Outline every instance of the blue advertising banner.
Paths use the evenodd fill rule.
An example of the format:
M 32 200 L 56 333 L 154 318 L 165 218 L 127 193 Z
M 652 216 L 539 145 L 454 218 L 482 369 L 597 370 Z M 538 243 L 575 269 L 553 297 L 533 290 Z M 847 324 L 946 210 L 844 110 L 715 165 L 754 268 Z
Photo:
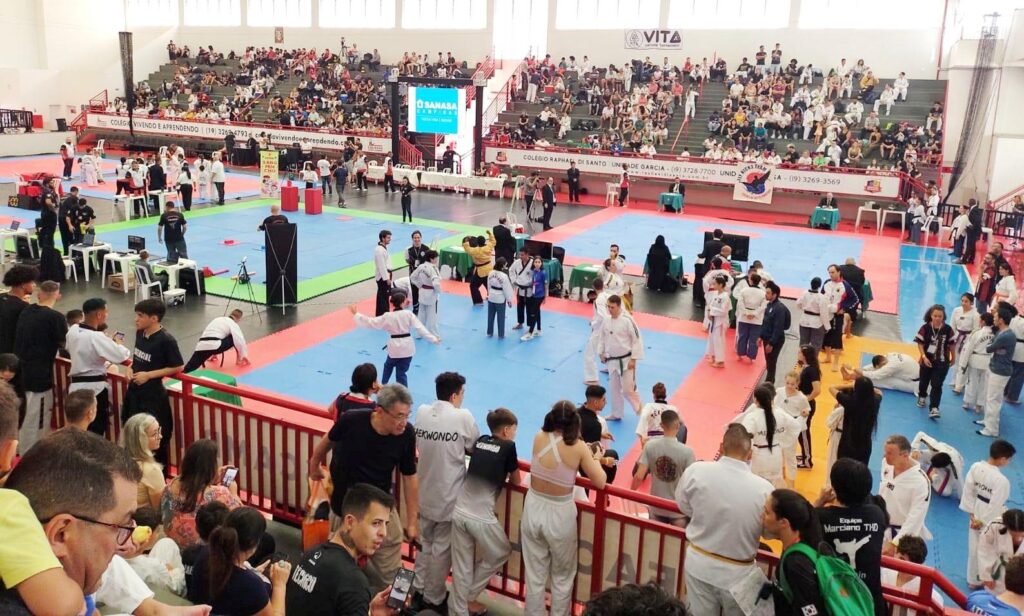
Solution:
M 409 89 L 410 130 L 414 132 L 449 134 L 457 134 L 459 130 L 459 120 L 464 104 L 464 91 L 457 88 L 442 88 L 414 87 Z

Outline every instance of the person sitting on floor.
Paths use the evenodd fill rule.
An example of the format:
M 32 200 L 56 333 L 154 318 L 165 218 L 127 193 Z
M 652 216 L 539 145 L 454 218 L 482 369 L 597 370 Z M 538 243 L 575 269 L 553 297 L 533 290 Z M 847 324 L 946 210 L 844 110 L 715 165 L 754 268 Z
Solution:
M 892 353 L 873 355 L 871 363 L 860 368 L 852 368 L 848 365 L 841 366 L 841 373 L 844 381 L 852 381 L 861 376 L 865 376 L 871 379 L 875 386 L 882 389 L 888 389 L 910 393 L 914 393 L 918 390 L 919 364 L 914 358 L 904 353 L 892 352 Z

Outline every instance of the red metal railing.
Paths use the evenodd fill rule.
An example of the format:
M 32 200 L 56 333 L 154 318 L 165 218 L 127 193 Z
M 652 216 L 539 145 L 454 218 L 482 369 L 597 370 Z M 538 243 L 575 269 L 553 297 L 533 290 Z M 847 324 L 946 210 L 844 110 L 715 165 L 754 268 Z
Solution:
M 474 81 L 478 78 L 490 79 L 494 75 L 496 67 L 495 63 L 491 56 L 487 56 L 483 62 L 479 64 L 477 68 L 471 76 Z M 469 86 L 466 98 L 466 105 L 467 109 L 471 107 L 476 95 L 476 86 Z
M 412 167 L 422 166 L 423 162 L 423 155 L 417 147 L 403 135 L 400 139 L 400 156 L 399 160 Z
M 684 104 L 684 119 L 678 131 L 669 151 L 674 154 L 678 143 L 682 135 L 684 139 L 689 138 L 691 119 L 685 116 L 685 102 Z M 698 99 L 703 101 L 704 89 L 705 83 L 709 80 L 707 75 L 701 80 L 698 95 Z M 713 52 L 713 54 L 710 66 L 713 66 L 717 60 L 717 52 Z M 696 113 L 693 119 L 696 122 Z
M 513 81 L 518 79 L 525 63 L 520 62 L 517 66 L 510 74 L 499 90 L 495 93 L 494 98 L 488 106 L 483 110 L 483 134 L 487 134 L 491 126 L 498 120 L 500 113 L 506 110 L 513 97 L 512 86 Z
M 1012 203 L 1014 197 L 1018 195 L 1024 195 L 1024 184 L 1023 184 L 994 199 L 993 199 L 988 202 L 988 207 L 991 209 L 998 209 Z
M 105 89 L 99 93 L 91 98 L 90 97 L 88 108 L 91 110 L 101 111 L 105 110 L 109 102 L 108 91 Z
M 291 523 L 301 522 L 308 497 L 307 462 L 316 442 L 331 425 L 331 415 L 321 408 L 180 374 L 181 388 L 170 392 L 175 428 L 171 450 L 172 471 L 189 444 L 203 437 L 217 441 L 223 459 L 241 468 L 237 479 L 244 503 Z M 593 501 L 577 501 L 580 558 L 573 599 L 579 605 L 599 591 L 625 583 L 655 581 L 677 596 L 684 593 L 685 531 L 636 514 L 649 506 L 677 511 L 674 502 L 612 486 L 597 491 L 585 478 L 577 478 L 577 484 L 593 493 Z M 491 590 L 521 602 L 525 597 L 519 528 L 526 488 L 508 485 L 498 500 L 497 512 L 513 546 L 513 554 L 490 586 Z M 885 587 L 886 601 L 927 614 L 943 613 L 932 601 L 932 588 L 937 587 L 957 605 L 964 606 L 965 596 L 935 569 L 883 557 L 883 567 L 921 577 L 919 592 L 911 595 Z M 54 372 L 57 424 L 63 424 L 62 408 L 68 380 L 69 362 L 59 359 Z M 127 382 L 122 374 L 110 374 L 111 417 L 119 417 Z M 197 386 L 242 399 L 242 407 L 197 394 Z M 757 558 L 770 576 L 778 557 L 763 551 Z M 119 421 L 113 420 L 107 437 L 117 439 L 120 429 Z M 529 471 L 529 464 L 520 461 L 521 469 Z M 609 508 L 610 497 L 620 506 Z

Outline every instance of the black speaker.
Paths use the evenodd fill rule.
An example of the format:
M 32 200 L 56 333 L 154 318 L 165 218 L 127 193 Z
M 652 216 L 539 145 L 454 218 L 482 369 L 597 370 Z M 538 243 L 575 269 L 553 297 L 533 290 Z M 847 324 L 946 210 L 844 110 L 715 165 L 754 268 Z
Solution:
M 57 130 L 59 132 L 64 132 L 68 131 L 67 120 L 64 118 L 56 118 Z
M 265 262 L 267 275 L 266 282 L 266 304 L 272 306 L 293 305 L 297 303 L 297 225 L 293 223 L 267 225 L 265 233 Z

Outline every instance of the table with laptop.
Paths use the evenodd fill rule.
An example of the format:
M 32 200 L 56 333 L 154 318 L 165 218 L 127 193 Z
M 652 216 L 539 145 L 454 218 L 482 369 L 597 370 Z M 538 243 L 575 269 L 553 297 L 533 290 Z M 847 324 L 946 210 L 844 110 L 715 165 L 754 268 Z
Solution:
M 17 238 L 21 237 L 26 238 L 32 258 L 39 258 L 38 245 L 32 241 L 32 236 L 34 229 L 22 228 L 19 220 L 13 220 L 9 228 L 5 229 L 0 229 L 0 267 L 6 264 L 6 246 L 8 238 L 14 240 L 13 252 L 17 255 Z
M 124 279 L 122 286 L 123 294 L 129 293 L 130 281 L 134 279 L 134 263 L 141 258 L 140 254 L 145 248 L 145 237 L 128 235 L 128 251 L 110 252 L 104 255 L 101 274 L 101 288 L 105 288 L 109 266 L 109 274 L 114 275 L 120 273 Z
M 101 268 L 96 255 L 103 250 L 112 251 L 112 245 L 102 242 L 97 242 L 95 231 L 90 229 L 85 234 L 81 243 L 71 245 L 69 248 L 69 256 L 74 257 L 75 253 L 80 253 L 83 263 L 83 268 L 86 282 L 90 281 L 90 271 L 93 267 L 102 274 Z M 92 266 L 90 269 L 90 262 Z

